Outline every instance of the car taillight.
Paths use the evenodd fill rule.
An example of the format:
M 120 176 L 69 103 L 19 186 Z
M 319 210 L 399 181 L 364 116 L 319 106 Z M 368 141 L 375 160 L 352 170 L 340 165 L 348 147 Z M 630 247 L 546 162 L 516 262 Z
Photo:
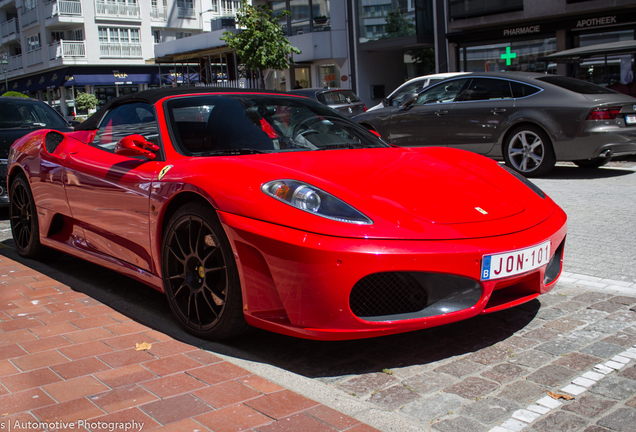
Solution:
M 586 119 L 587 120 L 612 120 L 616 118 L 620 112 L 621 107 L 604 107 L 602 108 L 597 108 L 590 111 Z
M 368 109 L 367 110 L 366 104 L 363 104 L 364 111 L 366 112 Z

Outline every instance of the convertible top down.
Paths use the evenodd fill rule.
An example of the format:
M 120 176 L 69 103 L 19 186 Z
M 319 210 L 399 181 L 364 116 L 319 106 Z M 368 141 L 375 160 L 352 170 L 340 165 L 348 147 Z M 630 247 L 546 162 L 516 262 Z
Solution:
M 261 91 L 178 88 L 139 92 L 113 100 L 72 132 L 37 130 L 14 143 L 8 161 L 11 224 L 17 251 L 24 257 L 37 257 L 52 247 L 128 275 L 164 293 L 180 324 L 197 336 L 216 340 L 237 336 L 250 325 L 285 334 L 314 339 L 336 340 L 378 336 L 436 326 L 520 305 L 553 288 L 561 272 L 566 229 L 566 214 L 534 184 L 489 159 L 467 151 L 436 147 L 412 149 L 390 146 L 369 131 L 309 98 Z

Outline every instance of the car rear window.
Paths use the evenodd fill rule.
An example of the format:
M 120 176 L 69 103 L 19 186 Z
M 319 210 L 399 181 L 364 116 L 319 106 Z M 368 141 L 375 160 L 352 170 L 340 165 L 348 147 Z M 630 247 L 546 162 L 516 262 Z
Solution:
M 334 91 L 328 92 L 321 93 L 317 95 L 317 100 L 327 105 L 334 104 L 346 103 L 359 102 L 359 99 L 356 94 L 351 91 Z
M 549 83 L 580 94 L 614 94 L 616 92 L 607 88 L 578 79 L 560 76 L 546 76 L 544 77 L 538 78 L 538 80 Z

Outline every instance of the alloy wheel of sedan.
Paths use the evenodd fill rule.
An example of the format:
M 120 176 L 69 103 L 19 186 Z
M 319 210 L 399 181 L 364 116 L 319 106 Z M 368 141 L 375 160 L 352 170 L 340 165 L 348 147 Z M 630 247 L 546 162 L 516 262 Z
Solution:
M 513 169 L 526 176 L 531 177 L 539 176 L 547 174 L 555 165 L 556 159 L 549 140 L 545 132 L 534 126 L 525 126 L 516 129 L 510 133 L 505 145 L 504 156 L 507 165 Z
M 27 180 L 20 174 L 13 182 L 11 186 L 10 197 L 10 221 L 12 233 L 17 251 L 21 256 L 29 258 L 35 258 L 41 253 L 42 247 L 39 240 L 39 227 L 35 208 L 35 204 Z
M 204 205 L 196 203 L 183 206 L 171 219 L 164 239 L 163 254 L 163 276 L 164 286 L 170 306 L 182 325 L 190 332 L 201 337 L 220 340 L 233 336 L 243 331 L 246 325 L 242 315 L 240 285 L 234 259 L 228 242 L 213 212 Z

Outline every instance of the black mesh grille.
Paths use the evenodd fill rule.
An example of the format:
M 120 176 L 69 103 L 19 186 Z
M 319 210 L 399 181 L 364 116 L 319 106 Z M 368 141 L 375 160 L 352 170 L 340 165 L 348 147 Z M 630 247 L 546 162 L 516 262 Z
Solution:
M 52 154 L 60 143 L 64 140 L 64 135 L 57 132 L 49 132 L 45 137 L 45 147 L 48 153 Z
M 350 306 L 353 313 L 359 317 L 367 317 L 391 315 L 416 312 L 424 309 L 427 303 L 427 294 L 421 285 L 408 273 L 391 272 L 373 274 L 363 278 L 355 284 L 350 295 Z

